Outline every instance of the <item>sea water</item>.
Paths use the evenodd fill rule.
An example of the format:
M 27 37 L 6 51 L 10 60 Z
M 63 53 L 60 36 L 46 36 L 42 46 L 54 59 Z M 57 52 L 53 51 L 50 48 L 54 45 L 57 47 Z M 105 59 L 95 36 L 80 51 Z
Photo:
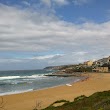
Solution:
M 75 82 L 77 81 L 81 79 L 77 77 L 55 77 L 57 76 L 51 77 L 46 76 L 44 75 L 51 74 L 54 72 L 50 70 L 19 70 L 17 71 L 0 71 L 0 96 L 2 95 L 6 95 L 20 93 L 34 90 L 38 90 L 47 88 L 57 86 L 66 84 Z

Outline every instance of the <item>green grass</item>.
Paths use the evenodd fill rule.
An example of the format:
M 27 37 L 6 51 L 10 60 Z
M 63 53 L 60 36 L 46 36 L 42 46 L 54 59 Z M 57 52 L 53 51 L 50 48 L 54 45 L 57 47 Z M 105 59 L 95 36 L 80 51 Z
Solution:
M 56 101 L 56 102 L 52 104 L 48 107 L 42 110 L 110 110 L 110 91 L 105 91 L 103 92 L 99 92 L 95 93 L 92 95 L 88 97 L 87 97 L 83 95 L 76 98 L 75 98 L 73 102 L 66 101 L 64 100 Z M 54 104 L 57 103 L 62 103 L 60 102 L 65 102 L 62 106 L 54 107 Z

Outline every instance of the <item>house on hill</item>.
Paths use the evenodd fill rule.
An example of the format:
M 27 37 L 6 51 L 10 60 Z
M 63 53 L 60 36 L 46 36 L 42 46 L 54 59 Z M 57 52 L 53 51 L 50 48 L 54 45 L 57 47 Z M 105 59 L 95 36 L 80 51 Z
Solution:
M 110 64 L 110 55 L 109 57 L 98 60 L 93 63 L 93 65 L 100 66 L 102 66 L 104 64 Z
M 83 65 L 88 66 L 92 66 L 93 65 L 93 61 L 88 61 L 83 63 L 85 64 Z

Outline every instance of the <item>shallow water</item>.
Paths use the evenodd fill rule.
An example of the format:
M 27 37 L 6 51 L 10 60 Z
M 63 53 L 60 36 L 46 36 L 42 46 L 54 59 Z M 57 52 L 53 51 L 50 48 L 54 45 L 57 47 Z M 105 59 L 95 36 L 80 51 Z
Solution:
M 0 95 L 13 94 L 25 92 L 29 91 L 42 89 L 52 87 L 66 84 L 75 82 L 81 79 L 77 77 L 53 77 L 43 76 L 46 74 L 52 74 L 53 71 L 43 70 L 23 70 L 21 71 L 0 71 Z

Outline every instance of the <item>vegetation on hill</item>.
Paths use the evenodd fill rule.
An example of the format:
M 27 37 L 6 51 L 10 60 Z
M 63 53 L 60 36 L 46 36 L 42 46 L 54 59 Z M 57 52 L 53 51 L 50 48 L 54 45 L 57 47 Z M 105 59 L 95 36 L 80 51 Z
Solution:
M 83 95 L 76 98 L 75 98 L 73 102 L 65 101 L 66 100 L 56 101 L 56 102 L 52 104 L 48 107 L 42 110 L 110 110 L 110 91 L 105 91 L 103 92 L 98 92 L 88 97 L 87 97 Z M 61 106 L 59 106 L 55 107 L 54 104 L 58 103 L 62 103 L 63 102 L 65 103 Z
M 62 71 L 66 73 L 70 73 L 70 74 L 74 72 L 92 72 L 92 69 L 94 69 L 98 67 L 108 67 L 109 72 L 110 70 L 110 55 L 109 57 L 100 59 L 91 63 L 92 64 L 89 63 L 88 65 L 88 61 L 86 62 L 85 62 L 78 64 L 68 65 L 54 66 L 46 67 L 45 69 L 57 70 Z
M 85 67 L 81 66 L 83 67 L 75 67 L 70 69 L 66 68 L 68 69 L 65 69 L 65 73 L 69 73 L 78 72 L 92 72 L 92 67 Z

